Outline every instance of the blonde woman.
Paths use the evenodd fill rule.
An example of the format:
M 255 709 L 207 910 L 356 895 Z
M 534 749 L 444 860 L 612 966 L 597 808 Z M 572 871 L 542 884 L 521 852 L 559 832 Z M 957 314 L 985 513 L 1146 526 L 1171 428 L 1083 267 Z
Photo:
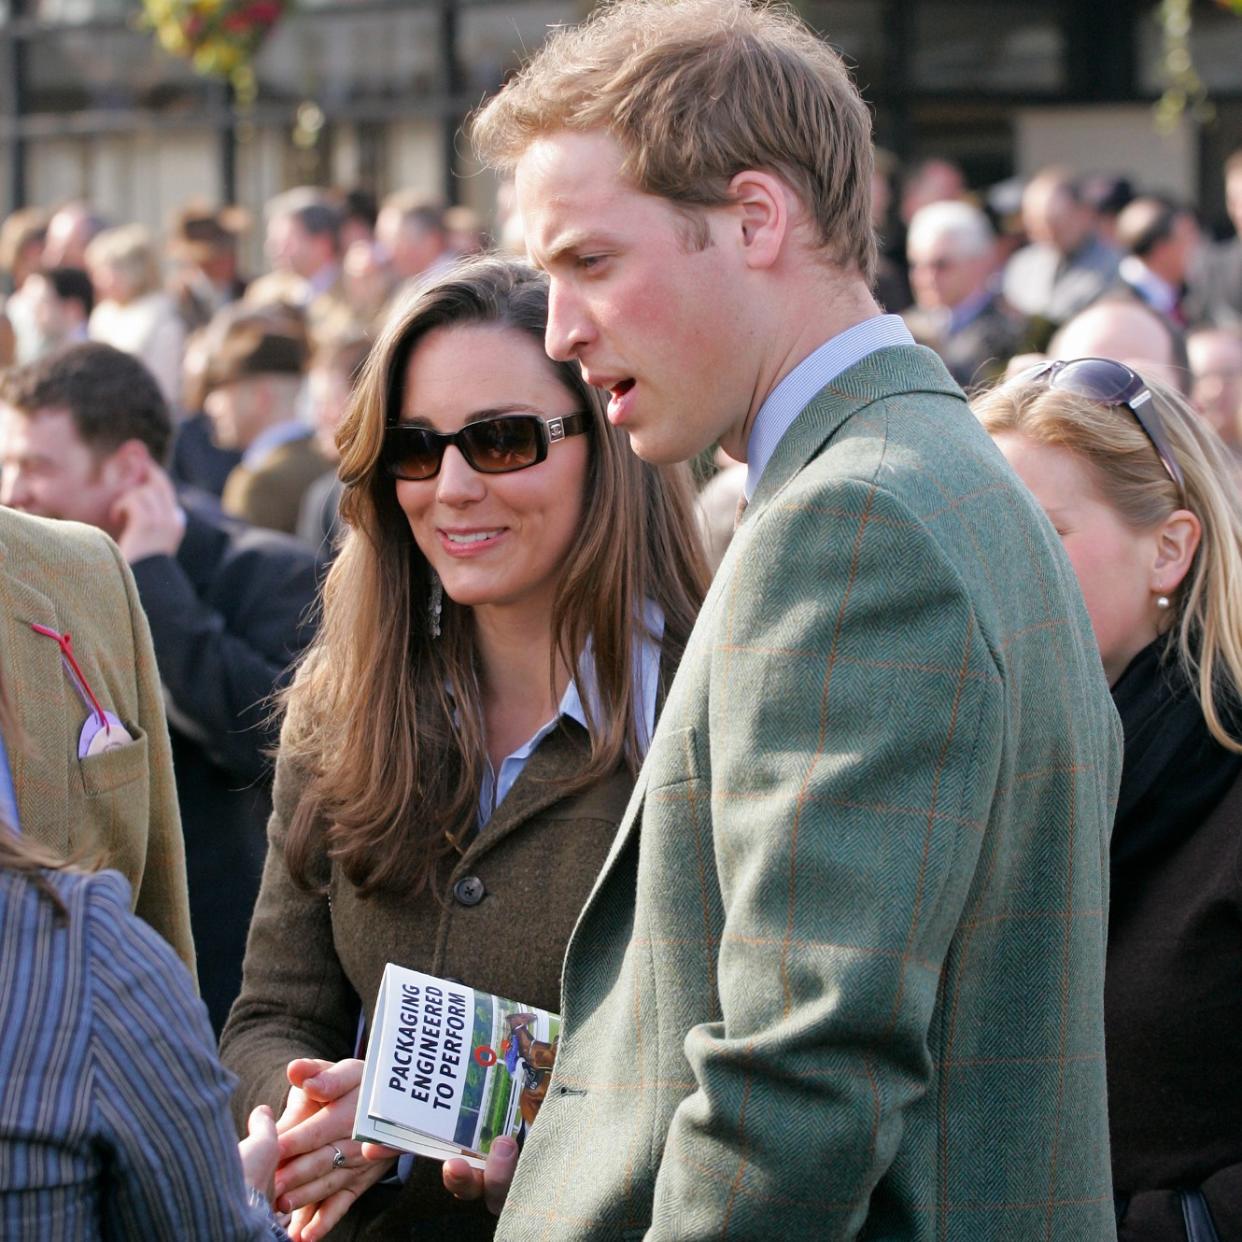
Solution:
M 1242 925 L 1242 504 L 1223 445 L 1180 396 L 1108 358 L 1043 363 L 975 399 L 974 410 L 1056 527 L 1080 581 L 1125 734 L 1125 761 L 1112 845 L 1106 995 L 1106 1032 L 1113 1170 L 1121 1242 L 1197 1242 L 1242 1236 Z
M 166 400 L 174 410 L 180 410 L 181 370 L 185 331 L 172 300 L 162 289 L 159 262 L 150 236 L 141 225 L 129 225 L 101 231 L 86 248 L 86 261 L 97 299 L 89 321 L 88 336 L 139 358 L 154 375 Z
M 277 1206 L 298 1211 L 290 1232 L 303 1242 L 321 1239 L 350 1206 L 351 1237 L 490 1237 L 496 1224 L 482 1203 L 458 1203 L 443 1191 L 439 1166 L 420 1159 L 403 1185 L 375 1185 L 393 1162 L 367 1162 L 351 1136 L 359 1064 L 354 1055 L 359 1016 L 369 1025 L 383 968 L 390 960 L 556 1010 L 564 945 L 621 819 L 663 693 L 693 625 L 706 580 L 687 474 L 639 462 L 574 364 L 550 362 L 542 347 L 549 306 L 547 280 L 522 263 L 492 258 L 464 265 L 423 290 L 377 341 L 338 437 L 347 536 L 326 584 L 322 630 L 290 692 L 277 770 L 269 855 L 248 944 L 243 988 L 222 1039 L 222 1058 L 239 1076 L 238 1117 L 259 1103 L 283 1109 Z

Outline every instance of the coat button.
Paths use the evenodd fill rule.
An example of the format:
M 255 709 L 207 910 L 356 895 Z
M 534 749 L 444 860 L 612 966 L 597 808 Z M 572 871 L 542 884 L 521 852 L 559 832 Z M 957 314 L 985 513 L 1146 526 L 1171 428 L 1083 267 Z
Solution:
M 454 896 L 458 903 L 467 907 L 477 906 L 484 898 L 486 891 L 483 883 L 477 876 L 466 876 L 456 882 L 453 889 Z

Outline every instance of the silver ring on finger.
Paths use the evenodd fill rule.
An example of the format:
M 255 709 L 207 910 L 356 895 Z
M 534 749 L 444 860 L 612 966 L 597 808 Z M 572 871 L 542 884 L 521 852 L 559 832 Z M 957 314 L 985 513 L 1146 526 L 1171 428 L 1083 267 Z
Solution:
M 339 1147 L 333 1144 L 329 1144 L 334 1154 L 332 1160 L 332 1168 L 337 1169 L 344 1167 L 346 1163 L 346 1157 Z

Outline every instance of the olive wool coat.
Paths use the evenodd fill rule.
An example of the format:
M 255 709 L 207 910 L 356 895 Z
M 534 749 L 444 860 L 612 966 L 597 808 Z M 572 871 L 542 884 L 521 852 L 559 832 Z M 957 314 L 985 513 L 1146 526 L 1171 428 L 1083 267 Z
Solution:
M 294 887 L 284 861 L 285 834 L 304 786 L 296 768 L 278 760 L 267 861 L 247 947 L 243 987 L 222 1037 L 221 1059 L 241 1079 L 233 1106 L 240 1126 L 251 1109 L 262 1102 L 281 1110 L 288 1090 L 284 1067 L 297 1056 L 336 1060 L 353 1056 L 360 1003 L 369 1024 L 384 967 L 389 961 L 557 1010 L 562 959 L 569 934 L 619 824 L 633 781 L 623 770 L 578 795 L 557 800 L 550 786 L 579 769 L 588 753 L 587 735 L 576 722 L 566 720 L 541 743 L 492 818 L 431 892 L 412 899 L 388 893 L 362 899 L 336 866 L 319 855 L 315 879 L 328 885 L 326 896 Z M 495 1220 L 480 1204 L 459 1204 L 442 1189 L 438 1162 L 419 1159 L 405 1187 L 379 1185 L 364 1195 L 332 1234 L 332 1239 L 487 1238 L 494 1232 Z

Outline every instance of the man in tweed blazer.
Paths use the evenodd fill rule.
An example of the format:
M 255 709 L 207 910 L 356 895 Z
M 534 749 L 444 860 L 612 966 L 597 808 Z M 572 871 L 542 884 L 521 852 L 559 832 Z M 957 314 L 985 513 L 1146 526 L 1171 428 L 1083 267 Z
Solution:
M 79 852 L 121 872 L 130 883 L 137 913 L 168 941 L 193 974 L 195 961 L 190 927 L 184 853 L 164 710 L 149 629 L 129 570 L 111 539 L 90 527 L 28 516 L 0 506 L 0 670 L 23 736 L 4 739 L 20 832 L 63 855 Z M 104 709 L 115 714 L 133 739 L 121 747 L 79 758 L 79 739 L 89 711 L 65 666 L 56 640 L 31 628 L 35 625 L 68 636 L 82 676 Z
M 870 119 L 837 56 L 786 13 L 734 0 L 626 0 L 554 40 L 475 122 L 485 157 L 514 167 L 529 251 L 552 277 L 549 353 L 579 359 L 589 379 L 612 392 L 609 416 L 650 460 L 684 458 L 716 441 L 748 463 L 747 508 L 702 611 L 617 838 L 569 944 L 562 982 L 563 1027 L 553 1085 L 521 1158 L 498 1229 L 501 1238 L 1097 1239 L 1112 1236 L 1102 1013 L 1108 831 L 1120 766 L 1120 735 L 1084 609 L 1057 537 L 982 433 L 941 362 L 871 300 Z M 466 1196 L 484 1189 L 452 1166 L 445 1181 Z

